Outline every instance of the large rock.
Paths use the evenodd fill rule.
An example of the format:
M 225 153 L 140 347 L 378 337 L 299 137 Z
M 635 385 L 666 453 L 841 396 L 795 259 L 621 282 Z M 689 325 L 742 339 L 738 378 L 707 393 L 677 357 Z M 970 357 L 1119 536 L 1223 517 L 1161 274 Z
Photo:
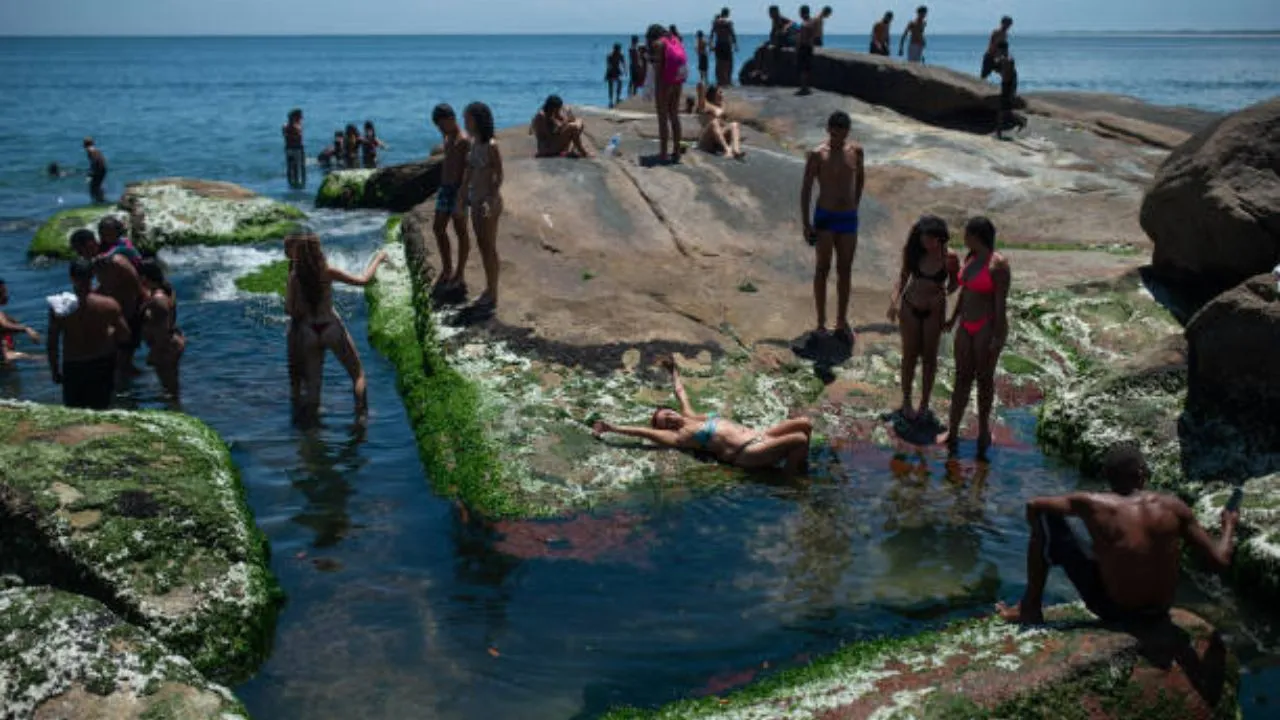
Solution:
M 318 207 L 381 209 L 396 212 L 404 212 L 423 202 L 439 188 L 441 174 L 441 157 L 433 156 L 427 160 L 386 167 L 376 170 L 350 170 L 338 171 L 328 174 L 317 194 L 315 202 Z
M 29 404 L 0 402 L 0 573 L 13 573 L 33 584 L 48 584 L 99 600 L 124 619 L 143 628 L 217 682 L 234 682 L 248 677 L 268 652 L 281 596 L 270 570 L 267 546 L 243 500 L 242 488 L 225 446 L 210 429 L 190 417 L 171 413 L 89 412 Z
M 47 257 L 70 259 L 75 255 L 69 245 L 69 236 L 78 229 L 88 229 L 96 232 L 99 221 L 109 215 L 114 215 L 127 225 L 129 218 L 127 213 L 112 205 L 98 205 L 60 211 L 42 225 L 35 234 L 28 249 L 28 257 Z
M 1122 720 L 1138 717 L 1187 718 L 1234 718 L 1238 710 L 1239 662 L 1228 652 L 1220 635 L 1203 620 L 1185 611 L 1173 610 L 1171 623 L 1127 631 L 1104 628 L 1088 621 L 1090 616 L 1077 606 L 1049 608 L 1049 627 L 1021 628 L 993 620 L 960 622 L 940 631 L 906 638 L 859 641 L 808 665 L 771 675 L 738 691 L 677 702 L 653 711 L 628 708 L 609 712 L 605 720 L 727 720 L 785 718 L 793 720 L 887 718 L 1045 718 L 1082 717 Z M 754 667 L 742 674 L 749 678 L 756 674 Z
M 1141 224 L 1154 242 L 1153 267 L 1162 277 L 1208 296 L 1233 286 L 1280 263 L 1280 97 L 1250 107 L 1219 120 L 1176 149 L 1163 163 L 1141 207 Z
M 124 720 L 134 718 L 156 720 L 244 720 L 249 715 L 228 690 L 205 679 L 185 660 L 141 630 L 119 618 L 98 601 L 46 587 L 33 588 L 21 587 L 0 592 L 0 717 L 7 719 L 38 719 Z
M 811 77 L 812 88 L 851 96 L 872 104 L 887 107 L 915 118 L 944 125 L 981 126 L 985 131 L 991 127 L 1000 105 L 1000 87 L 976 77 L 938 66 L 911 63 L 863 53 L 822 48 L 815 52 Z M 740 70 L 740 82 L 745 85 L 800 85 L 795 51 L 791 49 L 776 50 L 764 44 Z M 1022 100 L 1018 99 L 1016 107 L 1024 107 Z

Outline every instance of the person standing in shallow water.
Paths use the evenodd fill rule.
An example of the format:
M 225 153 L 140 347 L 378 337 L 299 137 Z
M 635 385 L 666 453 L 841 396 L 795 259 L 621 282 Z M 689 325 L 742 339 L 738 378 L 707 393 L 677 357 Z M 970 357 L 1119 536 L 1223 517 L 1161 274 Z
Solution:
M 902 396 L 901 415 L 909 421 L 929 418 L 930 402 L 936 376 L 939 346 L 946 318 L 947 295 L 958 288 L 959 259 L 957 255 L 948 249 L 949 233 L 945 221 L 936 216 L 927 215 L 920 218 L 911 229 L 903 253 L 900 275 L 894 289 L 888 314 L 889 322 L 899 324 L 902 343 L 901 388 Z M 912 406 L 912 394 L 917 361 L 922 367 L 921 399 L 918 408 Z
M 148 295 L 141 307 L 141 331 L 149 349 L 147 364 L 153 367 L 158 379 L 166 393 L 175 401 L 180 400 L 179 366 L 186 347 L 185 337 L 177 325 L 177 299 L 172 285 L 168 282 L 158 261 L 154 258 L 148 258 L 142 262 L 139 269 L 141 278 Z
M 114 299 L 120 308 L 130 329 L 130 335 L 119 344 L 119 356 L 114 366 L 121 380 L 139 375 L 140 371 L 134 366 L 133 357 L 141 341 L 139 306 L 146 295 L 136 268 L 141 257 L 123 235 L 123 226 L 117 218 L 109 216 L 98 222 L 99 238 L 95 238 L 91 231 L 73 233 L 70 239 L 71 248 L 81 257 L 90 261 L 98 282 L 98 291 Z
M 622 47 L 620 43 L 614 45 L 610 54 L 606 56 L 606 70 L 605 77 L 608 93 L 608 107 L 613 108 L 622 100 L 622 84 L 623 66 L 626 59 L 622 52 Z
M 346 169 L 358 169 L 359 165 L 360 149 L 363 144 L 357 127 L 353 124 L 348 124 L 345 129 L 343 148 L 343 155 L 344 165 Z
M 907 57 L 909 62 L 916 63 L 923 63 L 926 44 L 925 31 L 928 8 L 922 5 L 918 7 L 916 17 L 908 23 L 900 40 L 899 56 L 903 55 L 903 48 L 909 36 L 910 40 Z
M 441 298 L 450 295 L 466 295 L 465 271 L 470 249 L 465 204 L 460 193 L 471 147 L 471 139 L 460 129 L 453 107 L 441 103 L 433 110 L 432 120 L 444 139 L 444 158 L 441 171 L 441 184 L 437 192 L 433 228 L 441 261 L 440 275 L 432 291 L 433 297 Z M 455 266 L 447 230 L 452 223 L 458 242 L 457 262 Z
M 91 259 L 81 258 L 71 262 L 70 271 L 73 293 L 65 293 L 49 298 L 50 307 L 47 337 L 47 356 L 54 383 L 62 386 L 63 402 L 66 407 L 102 410 L 109 409 L 114 393 L 116 378 L 117 346 L 131 342 L 130 329 L 118 303 L 110 297 L 92 290 L 94 270 Z M 91 231 L 82 229 L 73 234 L 72 242 L 86 243 L 95 241 Z
M 291 188 L 300 189 L 306 187 L 306 159 L 303 140 L 303 111 L 299 109 L 292 109 L 288 115 L 287 123 L 282 127 L 285 145 L 287 180 Z
M 378 151 L 381 149 L 387 149 L 387 145 L 378 138 L 375 126 L 371 120 L 364 123 L 364 136 L 361 141 L 361 150 L 363 167 L 367 169 L 376 169 L 378 165 Z
M 858 143 L 850 141 L 851 119 L 847 113 L 839 111 L 830 116 L 828 123 L 828 140 L 808 154 L 801 192 L 801 215 L 805 240 L 816 247 L 817 260 L 813 284 L 817 323 L 814 337 L 819 338 L 827 334 L 827 287 L 833 251 L 836 256 L 837 270 L 837 312 L 836 333 L 838 338 L 852 346 L 854 335 L 848 319 L 851 285 L 851 273 L 858 240 L 858 212 L 865 182 L 864 151 Z M 815 182 L 820 186 L 816 208 L 812 204 L 812 190 Z
M 108 171 L 107 162 L 105 156 L 95 143 L 94 138 L 86 137 L 83 142 L 89 165 L 89 190 L 92 202 L 96 204 L 106 203 L 104 187 L 105 178 Z
M 1027 587 L 1019 603 L 1011 607 L 998 603 L 996 613 L 1006 621 L 1027 624 L 1043 623 L 1043 592 L 1051 567 L 1062 567 L 1088 609 L 1106 623 L 1165 623 L 1175 600 L 1184 546 L 1189 546 L 1216 571 L 1230 568 L 1238 512 L 1224 508 L 1221 514 L 1222 534 L 1216 541 L 1199 523 L 1193 510 L 1174 495 L 1145 491 L 1150 472 L 1145 459 L 1135 444 L 1120 444 L 1107 451 L 1102 470 L 1112 492 L 1072 494 L 1031 499 L 1026 506 L 1026 516 L 1032 532 L 1027 551 Z M 1066 517 L 1080 517 L 1092 541 L 1088 551 L 1068 524 Z
M 893 12 L 886 12 L 880 21 L 873 26 L 870 43 L 869 53 L 874 55 L 891 56 L 890 48 L 891 36 L 890 28 L 894 16 Z
M 491 109 L 485 103 L 473 102 L 464 110 L 464 121 L 472 142 L 464 172 L 463 183 L 471 213 L 472 222 L 486 278 L 486 290 L 472 306 L 472 311 L 482 316 L 495 311 L 499 300 L 498 292 L 500 264 L 496 241 L 503 204 L 501 190 L 504 179 L 502 158 L 495 136 L 494 120 Z
M 1007 342 L 1008 332 L 1007 302 L 1011 281 L 1011 270 L 1008 260 L 995 251 L 996 229 L 989 219 L 975 216 L 966 223 L 964 242 L 969 251 L 959 277 L 961 293 L 954 312 L 944 328 L 949 331 L 959 322 L 960 328 L 955 331 L 954 350 L 956 374 L 951 402 L 948 430 L 940 439 L 947 447 L 950 455 L 957 454 L 960 429 L 975 381 L 977 385 L 979 433 L 977 445 L 978 457 L 985 460 L 991 443 L 990 419 L 994 398 L 994 378 L 1000 355 Z

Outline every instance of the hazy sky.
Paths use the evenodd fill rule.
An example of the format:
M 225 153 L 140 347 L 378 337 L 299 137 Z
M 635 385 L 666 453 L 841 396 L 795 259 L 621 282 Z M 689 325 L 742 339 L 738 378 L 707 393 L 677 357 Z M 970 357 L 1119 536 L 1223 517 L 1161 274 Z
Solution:
M 0 0 L 0 35 L 101 35 L 313 34 L 554 33 L 631 32 L 655 22 L 693 28 L 705 25 L 725 0 L 461 0 L 453 3 L 436 0 Z M 931 27 L 938 33 L 980 31 L 989 28 L 1005 12 L 1015 17 L 1015 31 L 1032 32 L 1072 30 L 1280 29 L 1280 0 L 962 0 L 924 1 L 931 6 Z M 827 32 L 863 34 L 884 10 L 893 10 L 901 25 L 919 0 L 879 0 L 865 1 L 815 0 L 815 7 L 829 3 L 836 9 Z M 762 32 L 769 1 L 729 2 L 741 33 Z M 779 3 L 793 18 L 799 2 Z

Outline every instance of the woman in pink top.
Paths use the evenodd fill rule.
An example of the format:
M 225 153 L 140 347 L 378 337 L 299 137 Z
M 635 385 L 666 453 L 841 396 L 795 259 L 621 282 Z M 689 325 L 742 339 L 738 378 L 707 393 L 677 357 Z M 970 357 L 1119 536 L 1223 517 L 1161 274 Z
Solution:
M 650 54 L 656 75 L 655 96 L 660 138 L 659 162 L 666 162 L 672 156 L 678 162 L 681 149 L 682 132 L 679 116 L 679 106 L 688 72 L 686 52 L 681 41 L 661 26 L 655 24 L 649 28 L 646 38 L 651 49 Z M 673 154 L 668 155 L 669 137 L 673 142 L 672 146 Z

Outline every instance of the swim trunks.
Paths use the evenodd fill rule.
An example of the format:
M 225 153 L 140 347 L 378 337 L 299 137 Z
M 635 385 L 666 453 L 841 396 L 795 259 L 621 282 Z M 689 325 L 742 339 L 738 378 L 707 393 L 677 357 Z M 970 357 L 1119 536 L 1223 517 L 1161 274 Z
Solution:
M 859 225 L 858 211 L 829 211 L 819 207 L 815 209 L 813 225 L 814 229 L 820 231 L 828 231 L 838 234 L 857 234 Z
M 116 354 L 112 352 L 98 358 L 82 360 L 64 360 L 62 366 L 62 380 L 63 402 L 66 407 L 100 410 L 109 409 L 114 393 Z
M 728 43 L 716 45 L 714 51 L 718 60 L 728 61 L 732 61 L 733 55 L 733 46 Z
M 810 72 L 812 68 L 812 64 L 814 53 L 814 47 L 811 45 L 802 45 L 797 48 L 797 67 L 799 72 L 804 73 Z
M 914 43 L 914 42 L 908 45 L 908 61 L 915 63 L 924 63 L 924 53 L 925 45 L 922 43 Z
M 452 185 L 441 185 L 437 191 L 436 210 L 437 213 L 452 215 L 458 213 L 458 186 Z
M 1096 560 L 1084 547 L 1063 516 L 1051 513 L 1041 512 L 1037 520 L 1044 535 L 1043 550 L 1044 559 L 1049 565 L 1061 567 L 1071 581 L 1087 608 L 1101 619 L 1110 622 L 1141 622 L 1167 618 L 1169 608 L 1163 607 L 1135 610 L 1121 608 L 1112 601 L 1106 591 Z
M 700 53 L 698 56 L 698 68 L 700 73 L 706 73 L 709 68 L 709 56 L 705 53 Z
M 989 52 L 984 54 L 981 65 L 980 76 L 983 80 L 987 79 L 994 70 L 995 66 L 995 56 Z

